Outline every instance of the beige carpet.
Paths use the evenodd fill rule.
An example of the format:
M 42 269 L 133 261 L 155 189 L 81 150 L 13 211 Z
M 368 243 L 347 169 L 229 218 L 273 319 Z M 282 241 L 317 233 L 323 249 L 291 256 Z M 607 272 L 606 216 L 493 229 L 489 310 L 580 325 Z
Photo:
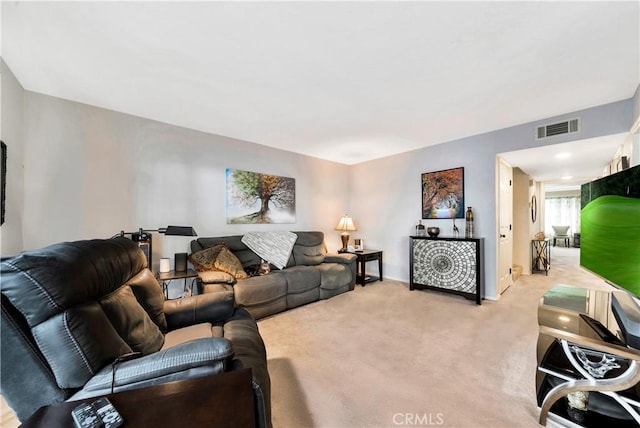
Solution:
M 552 248 L 552 265 L 549 275 L 521 276 L 514 286 L 509 288 L 498 302 L 486 301 L 479 307 L 464 298 L 437 292 L 409 291 L 407 284 L 390 280 L 370 284 L 334 298 L 302 307 L 258 321 L 267 348 L 272 386 L 273 423 L 275 428 L 325 427 L 330 428 L 420 426 L 475 427 L 537 427 L 538 410 L 535 400 L 535 351 L 537 336 L 536 308 L 540 295 L 558 283 L 602 287 L 603 282 L 578 267 L 578 249 Z M 1 427 L 14 427 L 19 425 L 1 399 Z
M 578 267 L 578 249 L 552 248 L 552 267 L 548 276 L 541 274 L 523 276 L 505 292 L 499 301 L 484 301 L 480 307 L 462 297 L 431 291 L 409 291 L 407 284 L 391 280 L 373 283 L 337 297 L 305 306 L 261 320 L 258 325 L 267 347 L 272 387 L 273 424 L 276 428 L 303 427 L 383 427 L 436 425 L 454 427 L 536 427 L 539 413 L 535 399 L 535 384 L 538 299 L 553 285 L 564 284 L 605 287 L 605 283 Z

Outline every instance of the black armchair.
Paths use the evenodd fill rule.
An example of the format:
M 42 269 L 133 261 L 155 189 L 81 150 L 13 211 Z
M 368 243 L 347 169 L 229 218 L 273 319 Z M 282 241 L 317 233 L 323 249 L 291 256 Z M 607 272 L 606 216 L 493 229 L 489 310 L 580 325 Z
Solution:
M 1 263 L 2 302 L 0 375 L 2 380 L 0 391 L 19 419 L 24 420 L 42 405 L 89 397 L 248 367 L 253 371 L 257 426 L 270 427 L 270 383 L 266 365 L 266 352 L 255 321 L 245 310 L 234 308 L 233 291 L 224 291 L 165 302 L 159 283 L 146 265 L 144 253 L 130 239 L 117 237 L 113 239 L 69 242 L 3 259 Z

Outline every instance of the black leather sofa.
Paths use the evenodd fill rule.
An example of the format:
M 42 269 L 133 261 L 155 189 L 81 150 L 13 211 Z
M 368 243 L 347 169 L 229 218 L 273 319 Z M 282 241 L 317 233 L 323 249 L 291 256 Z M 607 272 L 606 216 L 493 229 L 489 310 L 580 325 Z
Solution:
M 24 420 L 40 407 L 68 400 L 97 396 L 172 381 L 209 375 L 242 368 L 252 368 L 256 425 L 270 428 L 270 381 L 267 369 L 266 351 L 255 320 L 246 310 L 234 306 L 233 293 L 226 290 L 169 301 L 164 300 L 160 285 L 147 267 L 145 255 L 132 240 L 118 237 L 114 239 L 66 242 L 1 260 L 1 328 L 0 391 L 19 419 Z M 133 353 L 133 358 L 114 364 L 116 360 Z

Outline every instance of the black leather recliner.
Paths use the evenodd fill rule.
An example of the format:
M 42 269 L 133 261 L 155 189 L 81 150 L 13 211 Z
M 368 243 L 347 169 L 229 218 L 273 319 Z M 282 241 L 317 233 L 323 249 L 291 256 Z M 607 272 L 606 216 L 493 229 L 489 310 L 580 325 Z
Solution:
M 145 256 L 133 241 L 119 237 L 114 239 L 67 242 L 3 259 L 1 263 L 1 328 L 0 391 L 20 420 L 26 419 L 39 407 L 64 401 L 96 396 L 168 382 L 244 368 L 252 368 L 257 427 L 270 427 L 270 385 L 264 344 L 255 321 L 246 310 L 234 307 L 233 292 L 227 291 L 165 301 L 160 286 L 151 271 L 147 269 Z M 114 361 L 133 356 L 118 363 L 114 372 Z

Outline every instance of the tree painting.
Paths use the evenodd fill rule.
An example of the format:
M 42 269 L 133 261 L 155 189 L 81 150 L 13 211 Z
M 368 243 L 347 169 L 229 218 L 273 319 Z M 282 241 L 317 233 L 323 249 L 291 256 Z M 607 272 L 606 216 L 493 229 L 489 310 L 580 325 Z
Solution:
M 422 174 L 422 219 L 441 219 L 464 218 L 464 167 L 457 168 Z
M 227 169 L 227 224 L 288 223 L 295 223 L 295 179 L 291 178 L 246 171 Z

